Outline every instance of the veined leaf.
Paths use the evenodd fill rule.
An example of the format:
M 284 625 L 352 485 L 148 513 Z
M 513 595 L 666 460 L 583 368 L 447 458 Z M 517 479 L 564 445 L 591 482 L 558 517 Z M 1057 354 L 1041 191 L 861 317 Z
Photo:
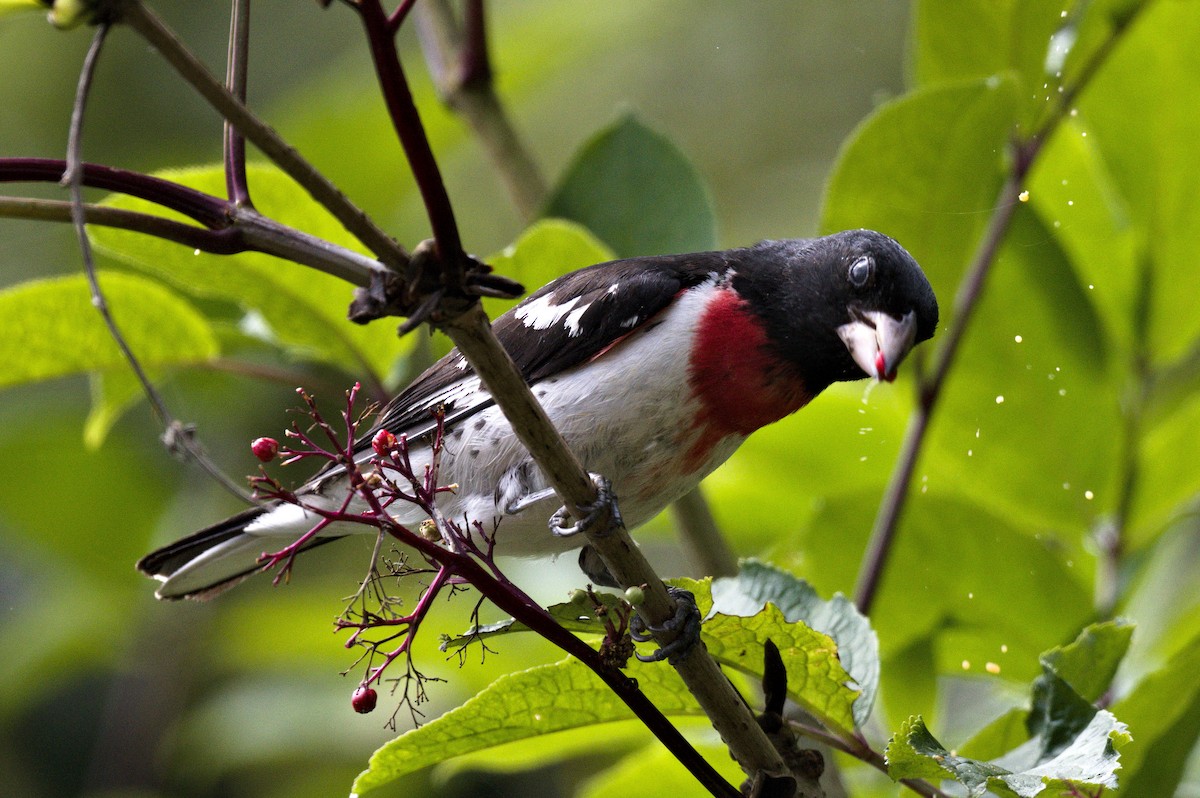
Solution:
M 598 133 L 582 147 L 549 200 L 544 215 L 570 219 L 586 226 L 621 257 L 710 250 L 716 246 L 715 217 L 711 199 L 701 177 L 683 154 L 669 139 L 649 128 L 630 114 Z
M 96 309 L 92 305 L 88 283 L 83 275 L 25 282 L 0 292 L 0 388 L 81 373 L 126 368 L 125 360 Z M 111 312 L 129 346 L 145 367 L 181 365 L 207 361 L 218 354 L 217 340 L 207 320 L 178 295 L 156 283 L 137 276 L 104 271 L 98 276 Z

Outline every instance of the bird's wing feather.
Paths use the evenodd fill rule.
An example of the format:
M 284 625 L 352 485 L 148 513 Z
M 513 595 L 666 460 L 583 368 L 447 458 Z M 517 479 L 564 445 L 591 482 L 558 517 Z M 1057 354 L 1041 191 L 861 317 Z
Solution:
M 604 263 L 573 272 L 547 284 L 494 322 L 494 332 L 530 386 L 601 354 L 616 341 L 642 328 L 685 290 L 729 269 L 726 253 L 714 252 L 684 255 L 637 258 Z M 375 432 L 382 428 L 414 440 L 434 430 L 433 411 L 441 405 L 448 427 L 494 404 L 463 356 L 455 349 L 428 369 L 384 408 L 372 429 L 359 439 L 356 450 L 366 449 Z

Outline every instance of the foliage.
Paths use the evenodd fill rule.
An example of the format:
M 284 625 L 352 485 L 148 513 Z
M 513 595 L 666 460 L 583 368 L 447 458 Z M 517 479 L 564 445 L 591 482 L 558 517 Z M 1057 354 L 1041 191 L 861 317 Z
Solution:
M 763 556 L 732 579 L 689 582 L 707 615 L 703 639 L 725 668 L 761 679 L 767 638 L 782 650 L 789 695 L 810 713 L 857 796 L 895 794 L 893 783 L 869 770 L 859 737 L 886 753 L 891 778 L 959 781 L 970 794 L 1173 796 L 1195 775 L 1200 728 L 1199 469 L 1191 452 L 1200 423 L 1200 272 L 1193 264 L 1197 210 L 1200 56 L 1186 33 L 1200 23 L 1200 6 L 1175 0 L 1062 2 L 915 1 L 909 34 L 909 88 L 877 106 L 844 142 L 826 184 L 819 228 L 871 227 L 900 239 L 931 277 L 946 316 L 934 346 L 968 309 L 954 298 L 995 217 L 997 195 L 1023 155 L 1013 141 L 1040 144 L 935 408 L 879 596 L 866 619 L 838 592 L 852 592 L 869 532 L 913 409 L 921 360 L 893 385 L 835 388 L 794 419 L 758 433 L 706 486 L 720 525 L 741 555 Z M 217 502 L 142 451 L 155 432 L 128 414 L 138 395 L 87 303 L 81 276 L 10 280 L 0 295 L 0 383 L 18 396 L 51 397 L 33 423 L 1 405 L 0 454 L 19 467 L 0 488 L 4 592 L 13 607 L 0 631 L 6 688 L 0 727 L 18 729 L 62 680 L 122 670 L 95 630 L 131 627 L 131 669 L 150 667 L 166 629 L 190 626 L 196 637 L 152 684 L 157 696 L 176 673 L 215 673 L 178 712 L 182 740 L 232 738 L 250 727 L 247 705 L 268 715 L 314 691 L 342 689 L 325 677 L 347 666 L 321 624 L 352 584 L 301 565 L 284 596 L 262 586 L 200 615 L 172 606 L 148 619 L 149 591 L 128 568 L 150 538 L 173 536 L 200 513 L 177 508 L 202 500 L 205 522 L 220 515 Z M 286 368 L 287 378 L 394 383 L 419 369 L 428 350 L 381 323 L 359 328 L 343 323 L 351 288 L 330 277 L 258 253 L 216 256 L 99 225 L 91 233 L 106 255 L 101 278 L 122 329 L 155 378 L 181 393 L 210 394 L 231 447 L 283 425 L 278 395 L 212 374 L 232 362 L 262 375 Z M 590 765 L 589 795 L 618 794 L 653 777 L 681 792 L 693 789 L 590 671 L 537 643 L 520 625 L 500 620 L 458 640 L 500 652 L 458 668 L 442 662 L 430 635 L 413 652 L 450 684 L 431 687 L 430 722 L 388 740 L 376 733 L 352 751 L 299 735 L 298 724 L 325 725 L 317 714 L 254 737 L 243 750 L 208 755 L 162 747 L 173 779 L 198 768 L 212 784 L 240 783 L 251 793 L 283 757 L 303 783 L 303 765 L 336 748 L 343 768 L 332 787 L 343 790 L 373 745 L 379 747 L 353 791 L 406 792 L 421 768 L 504 770 Z M 529 286 L 607 257 L 744 244 L 717 236 L 724 196 L 705 185 L 721 158 L 690 162 L 683 125 L 662 129 L 650 104 L 583 137 L 545 204 L 547 218 L 502 232 L 513 244 L 488 262 Z M 301 142 L 322 141 L 321 161 L 407 236 L 420 214 L 413 190 L 379 178 L 389 161 L 325 139 L 385 144 L 379 119 L 321 117 L 347 96 L 365 107 L 359 62 L 306 82 L 296 75 L 281 108 Z M 588 70 L 588 44 L 576 56 L 536 49 L 561 18 L 513 17 L 526 39 L 498 38 L 496 55 L 514 74 L 501 95 L 520 110 L 559 72 Z M 273 167 L 251 169 L 254 202 L 266 215 L 348 248 L 359 246 L 323 209 Z M 30 498 L 32 474 L 57 473 L 85 424 L 86 408 L 56 397 L 66 375 L 90 373 L 88 443 L 104 446 L 69 460 L 82 483 L 47 521 L 45 487 Z M 684 719 L 699 712 L 668 666 L 631 663 L 628 672 L 663 711 Z M 428 87 L 417 92 L 450 181 L 484 171 L 464 159 L 463 135 L 436 110 Z M 712 97 L 691 85 L 697 127 L 719 126 L 745 86 Z M 154 174 L 220 195 L 222 168 L 205 166 Z M 604 635 L 603 622 L 568 601 L 551 608 L 578 635 Z M 681 724 L 730 780 L 738 774 L 698 724 Z M 486 197 L 461 216 L 487 229 L 497 200 Z M 464 606 L 437 615 L 442 632 L 474 623 Z M 108 207 L 144 211 L 149 203 L 114 194 Z M 250 412 L 247 390 L 275 402 L 266 414 Z M 537 582 L 543 571 L 512 568 L 513 581 Z M 751 235 L 788 237 L 804 230 L 762 227 Z M 661 521 L 643 537 L 648 548 L 661 546 Z M 555 107 L 541 126 L 551 129 L 570 108 Z M 746 139 L 773 134 L 771 114 Z M 832 37 L 845 49 L 855 35 L 843 28 Z M 263 704 L 228 697 L 270 693 Z M 282 777 L 282 791 L 312 789 Z M 46 453 L 46 438 L 68 442 Z

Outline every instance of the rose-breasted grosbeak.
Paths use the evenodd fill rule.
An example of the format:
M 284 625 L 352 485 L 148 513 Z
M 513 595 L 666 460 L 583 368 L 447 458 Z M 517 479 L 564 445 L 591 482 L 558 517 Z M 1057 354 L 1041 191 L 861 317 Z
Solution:
M 933 336 L 939 315 L 934 292 L 914 259 L 894 240 L 873 231 L 854 230 L 814 239 L 764 241 L 752 247 L 724 251 L 619 260 L 588 267 L 552 281 L 495 321 L 494 330 L 547 412 L 588 471 L 609 478 L 626 525 L 636 528 L 692 488 L 735 451 L 750 433 L 801 408 L 833 382 L 872 377 L 889 381 L 912 346 Z M 496 526 L 497 553 L 527 555 L 559 552 L 582 545 L 582 539 L 556 537 L 546 522 L 560 502 L 465 359 L 453 350 L 397 395 L 355 447 L 367 456 L 377 429 L 408 435 L 416 469 L 428 460 L 433 408 L 441 405 L 446 415 L 440 481 L 459 486 L 439 499 L 446 517 Z M 276 503 L 253 508 L 152 553 L 138 563 L 139 570 L 161 581 L 159 598 L 207 597 L 258 569 L 260 553 L 280 548 L 312 527 L 317 517 L 294 505 Z M 297 492 L 307 502 L 335 508 L 349 489 L 336 470 L 327 469 Z M 320 534 L 336 538 L 370 527 L 335 523 Z M 420 523 L 420 510 L 391 506 L 401 523 Z

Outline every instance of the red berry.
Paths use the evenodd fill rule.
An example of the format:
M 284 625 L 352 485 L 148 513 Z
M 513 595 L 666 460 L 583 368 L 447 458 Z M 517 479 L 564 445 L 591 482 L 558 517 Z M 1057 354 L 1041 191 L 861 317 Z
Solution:
M 377 694 L 375 690 L 369 687 L 359 686 L 353 693 L 351 701 L 353 709 L 358 713 L 363 714 L 370 713 L 375 709 L 377 701 Z
M 254 455 L 261 461 L 265 463 L 271 461 L 277 456 L 279 449 L 279 443 L 275 439 L 267 437 L 260 437 L 251 442 L 251 449 Z
M 381 429 L 375 435 L 372 440 L 372 447 L 376 454 L 380 456 L 386 456 L 397 444 L 397 439 L 392 433 L 385 429 Z

